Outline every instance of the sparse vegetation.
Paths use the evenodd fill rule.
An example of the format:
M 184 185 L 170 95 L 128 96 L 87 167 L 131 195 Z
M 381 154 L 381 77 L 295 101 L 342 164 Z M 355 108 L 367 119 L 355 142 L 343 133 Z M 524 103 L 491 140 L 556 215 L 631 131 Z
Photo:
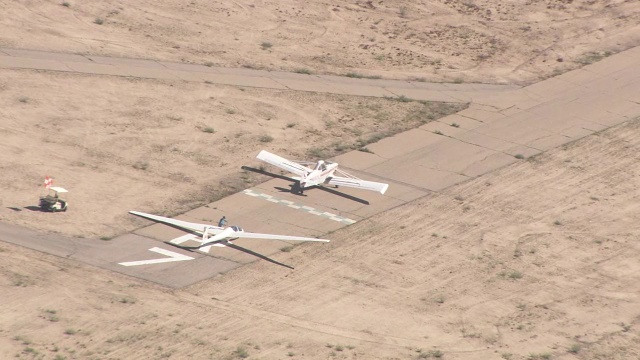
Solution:
M 236 112 L 236 110 L 231 108 L 228 108 L 224 111 L 228 114 L 235 114 Z
M 547 360 L 551 359 L 552 355 L 549 353 L 532 353 L 527 356 L 527 360 Z
M 326 158 L 326 150 L 321 148 L 313 147 L 308 150 L 307 153 L 311 158 L 320 159 Z
M 294 246 L 287 246 L 280 249 L 283 252 L 289 252 L 293 250 Z
M 18 101 L 22 103 L 27 103 L 29 102 L 29 98 L 25 96 L 22 96 L 18 98 Z
M 583 65 L 588 65 L 599 61 L 613 54 L 609 51 L 604 51 L 606 52 L 590 52 L 586 53 L 574 61 L 577 63 Z
M 202 130 L 203 132 L 212 134 L 215 133 L 215 129 L 212 127 L 207 126 L 207 127 L 202 128 Z
M 441 358 L 445 355 L 442 351 L 438 350 L 433 350 L 425 351 L 421 349 L 419 349 L 415 350 L 419 353 L 418 355 L 418 359 L 426 359 L 433 358 L 437 359 Z
M 65 1 L 60 4 L 65 7 L 70 7 L 71 5 L 69 2 Z
M 299 68 L 294 70 L 295 73 L 302 74 L 310 75 L 312 74 L 311 70 L 304 68 Z
M 438 135 L 443 135 L 443 133 L 439 130 L 434 131 L 434 133 Z
M 364 78 L 365 76 L 359 73 L 351 72 L 347 73 L 344 76 L 352 78 Z
M 351 78 L 356 78 L 377 79 L 381 79 L 381 76 L 377 75 L 366 75 L 354 72 L 349 72 L 344 75 L 345 76 Z
M 524 155 L 520 154 L 516 154 L 514 157 L 517 159 L 524 159 L 525 157 Z
M 261 48 L 264 50 L 270 49 L 273 45 L 271 42 L 266 41 L 261 43 Z
M 454 122 L 455 123 L 450 124 L 450 126 L 457 128 L 461 127 L 460 126 L 460 125 Z
M 399 12 L 399 16 L 402 18 L 406 18 L 407 12 L 407 8 L 403 6 L 404 7 L 400 7 Z
M 98 17 L 98 19 L 97 17 L 94 21 L 95 24 L 102 25 L 104 23 L 104 19 Z
M 427 80 L 427 78 L 425 77 L 411 77 L 410 76 L 409 81 L 422 82 L 426 82 Z
M 59 321 L 59 317 L 57 315 L 57 311 L 52 309 L 48 309 L 44 312 L 49 316 L 47 316 L 49 321 L 53 322 L 57 322 Z
M 20 287 L 26 287 L 33 284 L 33 281 L 27 276 L 19 274 L 15 274 L 13 279 L 12 282 L 13 286 Z
M 509 272 L 508 276 L 509 278 L 515 280 L 520 279 L 524 276 L 523 275 L 521 272 L 517 271 L 514 270 L 514 271 Z
M 72 328 L 67 328 L 64 332 L 64 334 L 69 335 L 75 335 L 77 332 L 78 331 Z
M 272 136 L 268 135 L 263 135 L 259 137 L 259 141 L 263 143 L 268 143 L 273 141 L 275 139 Z
M 247 349 L 243 346 L 238 346 L 234 352 L 233 353 L 234 356 L 243 359 L 249 357 L 249 354 Z
M 581 350 L 581 344 L 574 344 L 567 350 L 569 353 L 576 354 Z
M 132 165 L 134 169 L 141 170 L 147 170 L 149 166 L 149 163 L 145 161 L 138 161 Z
M 558 226 L 562 225 L 562 222 L 559 220 L 555 220 L 554 223 L 554 225 Z
M 21 344 L 27 346 L 25 345 L 29 345 L 33 342 L 27 338 L 23 336 L 18 335 L 13 338 L 15 340 L 21 342 Z
M 125 296 L 125 297 L 120 298 L 119 302 L 125 304 L 134 304 L 138 301 L 133 297 L 129 296 Z

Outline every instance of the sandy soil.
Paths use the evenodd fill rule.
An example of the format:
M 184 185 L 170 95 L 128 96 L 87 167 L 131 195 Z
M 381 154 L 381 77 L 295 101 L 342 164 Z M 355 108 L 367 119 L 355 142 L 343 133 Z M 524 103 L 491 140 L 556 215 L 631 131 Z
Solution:
M 292 273 L 261 261 L 183 290 L 168 290 L 131 278 L 3 243 L 0 247 L 0 358 L 53 359 L 265 358 L 374 359 L 635 359 L 640 357 L 640 324 L 638 223 L 640 124 L 636 121 L 423 199 L 332 234 L 333 242 L 324 247 L 299 246 L 277 259 L 302 265 Z M 451 106 L 176 82 L 5 70 L 0 72 L 0 221 L 82 237 L 108 237 L 135 227 L 126 211 L 133 208 L 174 215 L 262 179 L 239 171 L 262 147 L 294 158 L 323 156 L 358 147 L 385 134 L 410 128 L 455 109 Z M 550 76 L 638 43 L 640 4 L 636 1 L 564 1 L 498 2 L 492 0 L 409 2 L 192 1 L 78 2 L 4 0 L 0 32 L 0 46 L 172 60 L 215 65 L 446 81 L 522 82 Z M 36 205 L 44 174 L 54 177 L 55 184 L 70 188 L 71 212 L 57 215 L 55 224 L 29 207 Z
M 1 358 L 116 359 L 180 358 L 215 359 L 253 358 L 376 359 L 576 359 L 637 359 L 640 355 L 640 249 L 638 245 L 638 185 L 640 153 L 640 121 L 635 121 L 406 205 L 334 233 L 334 241 L 325 247 L 301 246 L 279 257 L 302 265 L 293 273 L 259 261 L 224 276 L 180 290 L 167 290 L 130 278 L 8 245 L 1 245 L 0 279 L 3 309 L 0 313 Z
M 0 46 L 181 61 L 233 67 L 247 67 L 293 71 L 407 78 L 432 81 L 529 82 L 561 72 L 640 43 L 640 2 L 625 0 L 555 0 L 533 1 L 459 0 L 413 1 L 299 1 L 294 0 L 182 1 L 171 0 L 109 1 L 61 1 L 3 0 L 3 18 L 0 22 Z

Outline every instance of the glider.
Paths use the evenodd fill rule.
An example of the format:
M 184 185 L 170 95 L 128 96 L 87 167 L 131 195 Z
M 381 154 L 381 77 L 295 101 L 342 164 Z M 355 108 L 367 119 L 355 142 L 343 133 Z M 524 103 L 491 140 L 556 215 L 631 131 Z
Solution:
M 246 232 L 241 228 L 237 226 L 230 226 L 225 228 L 206 224 L 193 223 L 135 211 L 129 211 L 129 213 L 188 232 L 192 234 L 188 240 L 193 240 L 201 243 L 196 246 L 181 246 L 180 243 L 169 242 L 169 244 L 185 249 L 191 250 L 193 249 L 207 252 L 211 246 L 226 247 L 232 248 L 249 254 L 270 262 L 292 269 L 295 269 L 288 265 L 284 264 L 248 249 L 232 243 L 232 241 L 241 238 L 278 240 L 293 241 L 328 242 L 331 240 L 294 236 L 256 233 Z

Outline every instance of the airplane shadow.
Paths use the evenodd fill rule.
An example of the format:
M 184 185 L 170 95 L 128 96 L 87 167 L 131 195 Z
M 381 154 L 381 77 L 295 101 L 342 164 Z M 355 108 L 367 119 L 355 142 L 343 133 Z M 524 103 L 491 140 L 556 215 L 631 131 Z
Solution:
M 366 200 L 338 191 L 334 189 L 322 186 L 313 186 L 304 190 L 306 191 L 310 190 L 317 189 L 348 199 L 366 205 L 370 205 L 370 202 Z M 307 195 L 300 192 L 298 183 L 290 185 L 290 189 L 279 187 L 273 187 L 277 190 L 281 192 L 288 192 L 300 196 L 306 197 Z
M 308 195 L 305 195 L 298 190 L 294 189 L 296 188 L 296 185 L 290 185 L 290 187 L 289 189 L 281 187 L 273 187 L 277 190 L 281 192 L 285 192 L 300 196 L 306 197 Z
M 293 180 L 292 179 L 283 175 L 281 175 L 269 172 L 261 169 L 245 166 L 241 166 L 241 169 L 258 173 L 264 175 L 281 179 L 289 181 Z
M 317 189 L 328 192 L 341 197 L 366 205 L 370 205 L 370 202 L 364 199 L 359 198 L 348 194 L 343 193 L 334 189 L 322 186 L 318 186 Z
M 41 207 L 37 206 L 27 206 L 23 208 L 31 211 L 44 212 Z M 15 211 L 22 211 L 21 209 L 15 208 L 9 208 Z

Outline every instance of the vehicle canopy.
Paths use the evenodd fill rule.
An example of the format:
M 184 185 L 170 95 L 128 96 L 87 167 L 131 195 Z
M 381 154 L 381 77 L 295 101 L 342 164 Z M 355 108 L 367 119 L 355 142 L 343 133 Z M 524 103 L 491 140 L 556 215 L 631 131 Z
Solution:
M 57 193 L 66 193 L 69 191 L 61 187 L 51 187 L 48 189 Z

